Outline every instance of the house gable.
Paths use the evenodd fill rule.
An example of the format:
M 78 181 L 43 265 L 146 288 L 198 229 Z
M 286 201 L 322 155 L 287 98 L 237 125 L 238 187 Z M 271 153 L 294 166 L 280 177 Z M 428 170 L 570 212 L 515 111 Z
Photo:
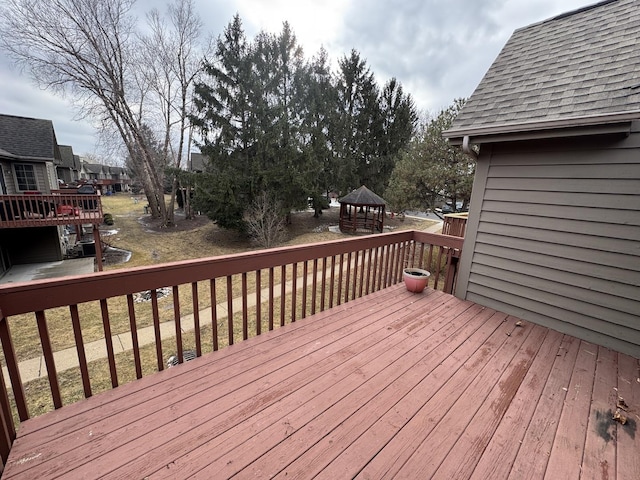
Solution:
M 476 146 L 467 153 L 477 156 L 477 167 L 456 293 L 457 296 L 640 358 L 640 154 L 640 54 L 629 49 L 629 38 L 640 38 L 640 10 L 636 1 L 620 0 L 601 3 L 516 31 L 445 136 L 453 143 Z
M 14 116 L 8 115 L 0 115 L 0 149 L 23 159 L 49 161 L 58 163 L 61 162 L 61 155 L 57 143 L 55 133 L 52 122 L 48 120 Z
M 483 142 L 482 135 L 578 127 L 582 126 L 611 125 L 617 117 L 619 123 L 640 117 L 640 52 L 637 47 L 638 29 L 640 22 L 640 8 L 635 0 L 609 0 L 516 30 L 498 56 L 445 136 L 458 144 L 465 135 L 472 136 L 472 143 Z

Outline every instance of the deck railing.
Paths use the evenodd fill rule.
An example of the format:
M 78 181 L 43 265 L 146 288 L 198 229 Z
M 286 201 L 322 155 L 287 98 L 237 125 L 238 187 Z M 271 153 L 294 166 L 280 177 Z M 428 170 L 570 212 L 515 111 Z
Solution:
M 0 195 L 0 228 L 15 228 L 73 224 L 94 223 L 102 223 L 102 207 L 100 195 L 82 194 L 37 194 L 9 195 Z
M 442 233 L 446 235 L 450 235 L 464 238 L 465 234 L 468 217 L 468 212 L 463 212 L 465 213 L 448 214 L 444 216 Z
M 49 383 L 43 387 L 50 393 L 53 408 L 90 396 L 97 391 L 117 387 L 120 383 L 141 378 L 143 374 L 165 369 L 169 355 L 174 354 L 177 363 L 182 363 L 186 350 L 192 349 L 195 356 L 253 336 L 401 282 L 403 267 L 420 267 L 432 271 L 430 286 L 452 292 L 455 282 L 457 260 L 461 252 L 462 238 L 412 231 L 404 231 L 329 242 L 263 250 L 246 253 L 18 284 L 0 286 L 0 339 L 10 388 L 6 389 L 4 376 L 0 373 L 0 455 L 5 461 L 15 435 L 14 415 L 21 421 L 27 420 L 42 401 L 29 398 L 38 389 L 32 385 L 27 389 L 23 383 L 20 362 L 37 354 L 43 357 Z M 88 344 L 101 343 L 106 349 L 104 368 L 107 386 L 91 375 L 100 369 L 90 359 Z M 69 372 L 57 367 L 64 349 L 71 350 L 78 364 Z M 130 350 L 117 355 L 113 344 L 130 343 Z M 141 339 L 145 330 L 152 337 L 148 345 Z M 159 298 L 162 290 L 167 296 Z

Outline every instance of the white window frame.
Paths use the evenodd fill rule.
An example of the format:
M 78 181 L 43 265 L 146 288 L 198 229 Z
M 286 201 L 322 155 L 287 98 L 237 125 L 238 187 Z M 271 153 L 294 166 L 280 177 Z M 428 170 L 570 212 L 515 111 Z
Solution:
M 35 165 L 26 163 L 13 163 L 13 171 L 15 176 L 16 186 L 17 191 L 39 191 L 38 185 L 36 169 Z M 25 178 L 27 188 L 21 188 L 20 182 L 19 178 L 18 167 L 30 167 L 33 178 L 31 179 Z M 28 173 L 25 169 L 24 174 Z M 29 183 L 32 179 L 33 184 Z M 33 185 L 35 188 L 29 188 Z

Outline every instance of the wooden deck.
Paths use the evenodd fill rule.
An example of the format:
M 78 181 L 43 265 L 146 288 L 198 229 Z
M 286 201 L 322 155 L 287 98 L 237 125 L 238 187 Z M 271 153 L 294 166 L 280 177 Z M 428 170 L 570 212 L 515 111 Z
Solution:
M 399 284 L 197 359 L 22 423 L 2 478 L 289 478 L 527 479 L 640 479 L 640 373 L 638 360 L 529 323 L 518 326 L 518 319 L 433 290 L 411 295 Z M 618 402 L 628 420 L 624 426 L 612 419 Z

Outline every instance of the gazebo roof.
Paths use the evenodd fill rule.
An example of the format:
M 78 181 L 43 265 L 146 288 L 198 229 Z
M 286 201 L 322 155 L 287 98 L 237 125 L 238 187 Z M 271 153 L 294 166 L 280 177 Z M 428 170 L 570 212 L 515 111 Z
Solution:
M 338 201 L 343 204 L 348 204 L 360 206 L 382 206 L 386 204 L 386 201 L 363 185 L 359 188 L 346 195 Z

